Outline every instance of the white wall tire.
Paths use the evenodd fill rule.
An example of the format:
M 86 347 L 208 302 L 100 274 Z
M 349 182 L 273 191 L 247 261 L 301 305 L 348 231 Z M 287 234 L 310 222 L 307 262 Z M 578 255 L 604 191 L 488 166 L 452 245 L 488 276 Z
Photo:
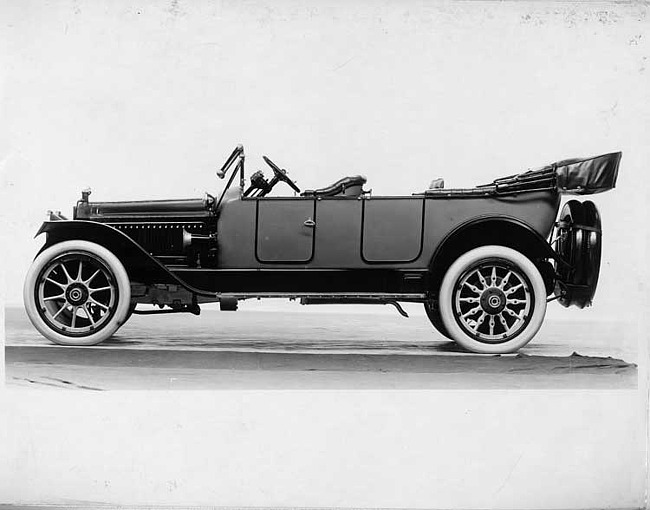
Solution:
M 441 335 L 448 339 L 452 339 L 451 338 L 442 320 L 441 314 L 437 303 L 433 303 L 427 300 L 424 304 L 425 311 L 428 318 L 435 330 Z
M 493 354 L 503 354 L 516 351 L 528 343 L 541 327 L 546 312 L 546 289 L 539 271 L 529 259 L 518 251 L 502 246 L 484 246 L 469 251 L 456 260 L 445 274 L 440 290 L 440 311 L 443 322 L 451 338 L 467 350 L 478 353 Z
M 109 338 L 126 320 L 130 305 L 130 284 L 127 272 L 118 258 L 104 247 L 87 241 L 76 240 L 62 242 L 49 247 L 36 257 L 26 276 L 23 292 L 24 305 L 28 316 L 33 325 L 45 338 L 59 345 L 84 346 L 95 345 Z

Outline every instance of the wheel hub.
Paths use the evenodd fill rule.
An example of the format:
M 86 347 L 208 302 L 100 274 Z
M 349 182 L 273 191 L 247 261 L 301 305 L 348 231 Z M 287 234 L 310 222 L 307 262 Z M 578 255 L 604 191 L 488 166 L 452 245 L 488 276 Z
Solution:
M 503 291 L 495 287 L 490 287 L 481 294 L 480 301 L 481 308 L 487 313 L 491 315 L 495 315 L 501 313 L 504 309 L 506 305 L 506 297 Z
M 66 290 L 66 298 L 69 303 L 74 306 L 80 306 L 84 304 L 88 301 L 89 296 L 89 292 L 87 288 L 82 284 L 73 284 L 68 286 Z
M 467 270 L 459 279 L 454 295 L 454 310 L 457 322 L 466 333 L 476 340 L 488 343 L 498 343 L 505 342 L 517 336 L 528 324 L 533 304 L 529 283 L 524 274 L 511 264 L 492 259 L 488 259 Z
M 71 252 L 51 260 L 43 269 L 38 277 L 38 284 L 35 289 L 35 301 L 38 305 L 38 312 L 51 330 L 63 335 L 83 337 L 93 334 L 107 325 L 115 314 L 119 296 L 110 269 L 99 259 L 88 253 Z

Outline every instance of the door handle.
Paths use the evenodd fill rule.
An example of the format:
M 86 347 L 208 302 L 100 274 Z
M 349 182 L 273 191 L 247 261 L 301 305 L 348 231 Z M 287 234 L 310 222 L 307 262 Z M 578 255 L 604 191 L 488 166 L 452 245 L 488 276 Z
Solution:
M 315 221 L 310 218 L 304 221 L 304 226 L 311 228 L 314 228 L 315 226 Z

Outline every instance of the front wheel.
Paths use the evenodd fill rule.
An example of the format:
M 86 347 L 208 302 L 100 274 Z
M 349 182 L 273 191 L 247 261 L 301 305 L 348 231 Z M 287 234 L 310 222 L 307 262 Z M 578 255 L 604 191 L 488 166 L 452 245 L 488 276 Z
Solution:
M 104 247 L 87 241 L 65 241 L 49 247 L 36 257 L 26 276 L 23 293 L 26 312 L 33 325 L 44 337 L 57 344 L 78 346 L 95 345 L 109 338 L 126 320 L 130 305 L 130 283 L 126 270 L 118 258 Z
M 484 246 L 467 252 L 454 262 L 445 275 L 440 290 L 440 310 L 442 321 L 451 338 L 466 349 L 477 353 L 500 354 L 516 351 L 528 343 L 540 329 L 546 310 L 546 289 L 539 271 L 529 259 L 519 252 L 503 246 Z

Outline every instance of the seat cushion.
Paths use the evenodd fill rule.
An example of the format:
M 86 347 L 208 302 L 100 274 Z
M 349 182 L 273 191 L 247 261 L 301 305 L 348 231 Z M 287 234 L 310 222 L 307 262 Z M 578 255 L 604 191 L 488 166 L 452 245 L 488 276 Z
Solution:
M 363 192 L 362 187 L 366 182 L 366 178 L 360 175 L 345 177 L 326 187 L 314 190 L 306 190 L 301 193 L 301 196 L 342 196 L 359 197 Z
M 442 178 L 436 178 L 430 183 L 429 188 L 430 189 L 443 189 L 444 187 L 444 179 Z

